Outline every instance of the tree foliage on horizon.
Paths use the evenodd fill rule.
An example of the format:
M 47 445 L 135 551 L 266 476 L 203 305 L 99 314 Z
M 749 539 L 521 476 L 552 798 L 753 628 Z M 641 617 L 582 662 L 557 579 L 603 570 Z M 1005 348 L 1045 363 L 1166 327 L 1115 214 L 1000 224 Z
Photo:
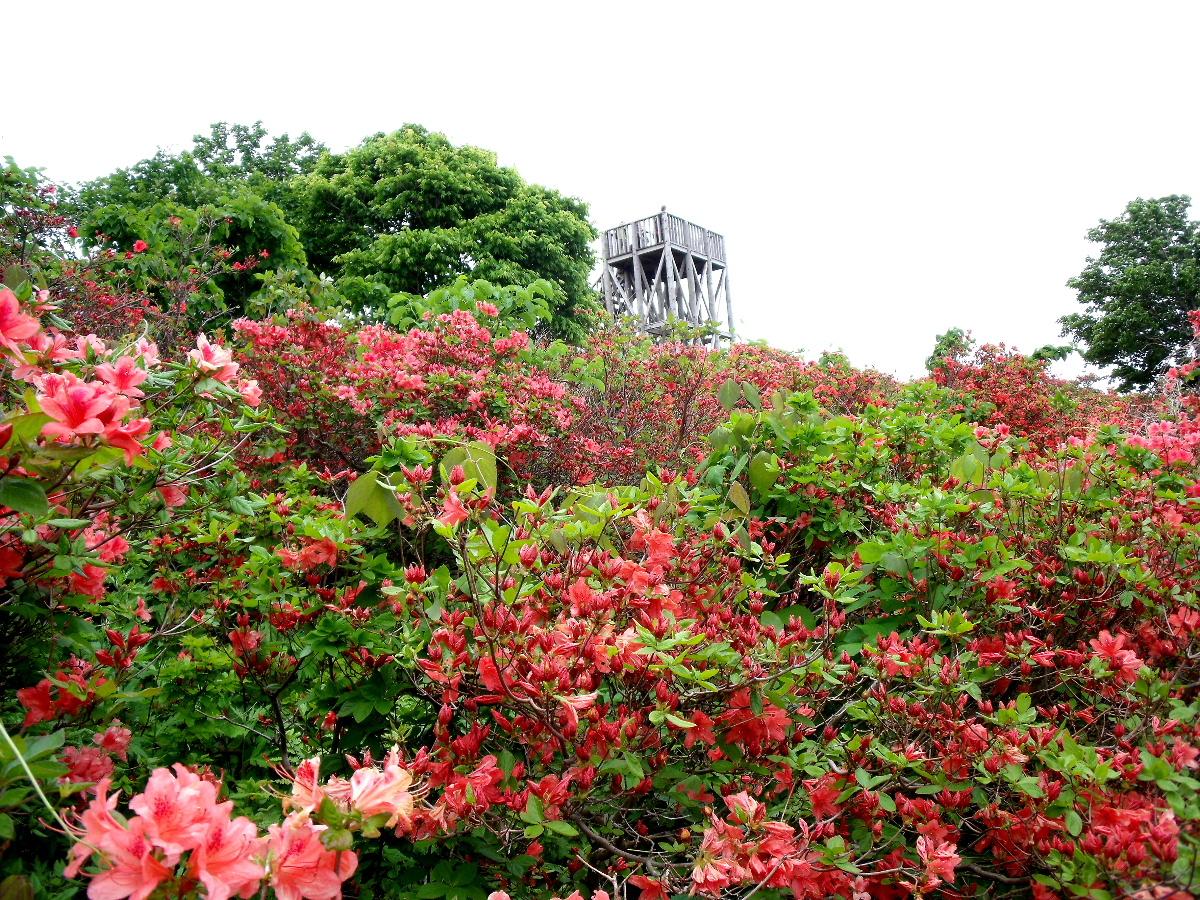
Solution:
M 409 306 L 389 296 L 386 324 L 296 299 L 286 315 L 247 315 L 222 334 L 202 330 L 216 279 L 265 275 L 263 293 L 280 287 L 275 255 L 250 255 L 205 230 L 226 221 L 170 200 L 180 215 L 161 232 L 89 253 L 41 173 L 10 164 L 0 171 L 0 900 L 32 897 L 503 900 L 791 900 L 1007 897 L 1155 900 L 1200 896 L 1200 395 L 1179 391 L 1200 360 L 1181 366 L 1157 393 L 1121 396 L 1052 377 L 1045 347 L 1035 359 L 953 328 L 938 337 L 927 377 L 903 384 L 828 350 L 815 362 L 763 345 L 702 346 L 610 326 L 572 346 L 528 334 L 548 321 L 552 284 L 506 285 L 464 275 Z M 254 176 L 236 150 L 222 161 L 231 193 Z M 248 206 L 285 207 L 248 191 Z
M 1084 311 L 1062 317 L 1063 334 L 1083 344 L 1082 356 L 1090 363 L 1110 367 L 1122 390 L 1147 389 L 1171 367 L 1187 361 L 1193 335 L 1187 313 L 1200 308 L 1200 223 L 1187 217 L 1191 198 L 1182 194 L 1130 201 L 1120 217 L 1102 221 L 1088 233 L 1088 239 L 1102 246 L 1098 257 L 1089 257 L 1082 272 L 1067 283 L 1076 290 Z
M 124 248 L 141 239 L 176 262 L 186 255 L 168 224 L 179 218 L 217 223 L 220 243 L 271 262 L 213 283 L 223 305 L 235 313 L 265 308 L 258 295 L 269 287 L 286 284 L 283 296 L 318 292 L 322 276 L 344 304 L 369 317 L 406 317 L 419 298 L 464 276 L 526 287 L 542 279 L 553 285 L 545 328 L 555 336 L 578 340 L 588 330 L 584 319 L 599 308 L 588 278 L 595 259 L 589 244 L 596 234 L 584 202 L 525 181 L 515 170 L 498 165 L 494 152 L 453 144 L 443 135 L 412 124 L 390 134 L 377 133 L 345 153 L 335 155 L 309 135 L 271 137 L 260 122 L 250 126 L 216 122 L 207 135 L 195 135 L 192 149 L 174 155 L 160 149 L 154 156 L 83 185 L 73 199 L 87 240 Z
M 597 234 L 587 219 L 588 207 L 581 201 L 524 181 L 514 169 L 499 166 L 495 154 L 472 146 L 455 147 L 444 135 L 408 124 L 397 132 L 373 135 L 345 154 L 324 154 L 313 173 L 297 180 L 297 224 L 314 268 L 337 274 L 339 287 L 355 307 L 378 308 L 397 298 L 418 298 L 465 275 L 499 284 L 528 284 L 542 277 L 559 288 L 551 303 L 550 330 L 560 337 L 579 338 L 585 330 L 579 316 L 596 309 L 597 300 L 587 280 L 595 260 L 590 244 Z

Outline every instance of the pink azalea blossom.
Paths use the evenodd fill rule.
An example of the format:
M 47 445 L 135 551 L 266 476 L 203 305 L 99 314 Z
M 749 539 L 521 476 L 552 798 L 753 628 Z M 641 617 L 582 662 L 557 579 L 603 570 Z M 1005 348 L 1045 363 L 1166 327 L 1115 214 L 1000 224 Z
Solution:
M 67 878 L 73 878 L 96 851 L 105 846 L 111 834 L 123 830 L 112 814 L 118 802 L 118 795 L 107 796 L 110 782 L 107 778 L 102 780 L 95 786 L 95 796 L 79 817 L 78 824 L 78 840 L 72 845 L 69 856 L 69 862 L 64 873 Z
M 254 824 L 248 819 L 241 816 L 231 820 L 228 810 L 219 807 L 208 822 L 208 828 L 201 841 L 190 857 L 189 872 L 205 885 L 207 900 L 228 900 L 234 896 L 246 898 L 256 893 L 267 870 L 254 861 L 265 856 L 266 840 L 260 837 Z
M 124 761 L 127 759 L 127 751 L 132 739 L 132 733 L 129 728 L 122 727 L 120 721 L 115 721 L 102 733 L 93 734 L 93 743 Z
M 134 459 L 144 453 L 145 449 L 138 440 L 148 434 L 151 428 L 151 420 L 144 418 L 138 418 L 123 424 L 112 424 L 106 427 L 104 433 L 105 440 L 111 445 L 124 450 L 126 464 L 131 465 Z
M 17 354 L 21 353 L 23 348 L 19 342 L 26 342 L 40 331 L 40 323 L 36 318 L 23 314 L 20 310 L 20 304 L 15 294 L 8 287 L 0 286 L 0 345 Z
M 232 355 L 230 351 L 218 345 L 211 344 L 203 333 L 197 336 L 197 348 L 189 352 L 188 356 L 196 365 L 200 371 L 223 383 L 228 382 L 236 376 L 240 366 L 232 361 Z
M 929 837 L 922 836 L 917 838 L 916 843 L 918 854 L 925 865 L 927 884 L 931 888 L 936 887 L 941 881 L 954 882 L 955 870 L 962 860 L 956 852 L 956 845 Z
M 762 818 L 765 812 L 760 803 L 754 799 L 745 791 L 727 796 L 724 799 L 726 805 L 737 820 L 743 823 L 750 823 Z
M 152 894 L 159 884 L 171 877 L 172 871 L 154 853 L 154 845 L 148 836 L 146 819 L 135 818 L 130 821 L 128 829 L 117 829 L 108 832 L 98 847 L 111 865 L 93 877 L 88 887 L 88 900 L 144 900 Z
M 568 697 L 562 696 L 558 697 L 562 707 L 562 711 L 567 724 L 567 731 L 572 734 L 577 730 L 579 722 L 579 714 L 591 708 L 598 695 L 596 691 L 584 694 Z
M 469 516 L 468 510 L 454 491 L 449 491 L 443 503 L 442 513 L 436 519 L 443 524 L 452 527 L 466 520 Z
M 304 813 L 293 813 L 280 825 L 270 825 L 268 839 L 270 883 L 278 900 L 337 900 L 342 896 L 341 885 L 357 869 L 357 855 L 351 851 L 330 851 L 323 846 L 319 836 L 326 826 L 314 825 Z
M 165 505 L 169 508 L 181 507 L 187 500 L 189 489 L 187 485 L 171 484 L 163 484 L 158 487 L 158 491 L 163 499 Z
M 59 778 L 60 783 L 97 783 L 110 777 L 114 767 L 110 756 L 103 750 L 97 747 L 79 747 L 69 746 L 64 748 L 61 759 L 69 771 Z
M 256 379 L 239 381 L 238 388 L 239 392 L 244 402 L 252 408 L 256 408 L 261 404 L 262 391 Z
M 43 427 L 43 435 L 54 438 L 73 439 L 79 436 L 101 434 L 105 428 L 105 423 L 100 417 L 112 407 L 117 396 L 111 387 L 99 382 L 82 382 L 70 372 L 63 375 L 51 374 L 44 378 L 38 400 L 43 412 L 53 419 Z
M 1096 655 L 1107 662 L 1119 682 L 1131 684 L 1137 681 L 1139 671 L 1144 663 L 1133 650 L 1126 648 L 1127 635 L 1119 633 L 1115 636 L 1106 629 L 1100 631 L 1097 638 L 1088 641 Z
M 157 365 L 159 361 L 159 351 L 155 343 L 145 338 L 138 338 L 134 345 L 133 349 L 137 356 L 141 357 L 143 364 L 146 368 L 151 368 Z
M 61 343 L 56 341 L 53 356 L 54 361 L 59 362 L 69 360 L 82 360 L 89 359 L 89 354 L 93 358 L 106 355 L 109 351 L 104 341 L 94 334 L 76 335 L 73 347 L 65 342 L 65 338 Z
M 304 811 L 310 811 L 319 806 L 324 795 L 320 783 L 320 757 L 318 756 L 303 761 L 298 765 L 292 778 L 292 789 L 290 798 L 286 798 L 284 802 L 285 809 L 292 809 Z
M 210 817 L 216 806 L 217 786 L 211 782 L 201 778 L 180 764 L 174 764 L 175 774 L 164 768 L 155 769 L 147 783 L 144 792 L 133 797 L 128 806 L 146 821 L 147 833 L 154 844 L 165 852 L 172 863 L 176 862 L 181 854 L 197 846 L 207 831 Z
M 114 363 L 104 363 L 96 366 L 95 371 L 97 377 L 102 381 L 110 385 L 117 391 L 129 397 L 140 398 L 145 394 L 137 387 L 149 377 L 147 371 L 139 365 L 137 360 L 131 356 L 122 356 Z
M 406 825 L 411 821 L 414 803 L 409 789 L 412 785 L 412 779 L 409 772 L 395 765 L 388 765 L 383 769 L 368 767 L 361 768 L 354 773 L 350 780 L 351 791 L 350 806 L 366 818 L 387 813 L 389 817 L 386 827 L 394 827 L 399 824 Z

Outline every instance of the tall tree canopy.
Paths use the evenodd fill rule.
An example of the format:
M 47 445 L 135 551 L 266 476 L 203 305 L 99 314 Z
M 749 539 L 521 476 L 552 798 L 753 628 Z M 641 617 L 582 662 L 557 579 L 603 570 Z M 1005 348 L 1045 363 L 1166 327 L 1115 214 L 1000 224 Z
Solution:
M 204 282 L 204 295 L 190 303 L 202 323 L 219 316 L 254 311 L 250 299 L 263 292 L 264 285 L 283 281 L 317 283 L 308 268 L 303 247 L 287 213 L 293 179 L 311 171 L 325 148 L 306 133 L 294 141 L 285 135 L 271 139 L 260 122 L 251 126 L 216 123 L 207 135 L 195 135 L 192 149 L 175 155 L 160 150 L 152 157 L 81 186 L 74 199 L 83 237 L 93 245 L 108 245 L 126 251 L 140 241 L 147 247 L 132 266 L 134 287 L 165 295 L 171 292 L 163 273 L 186 267 L 200 268 L 210 264 L 212 249 L 217 245 L 231 251 L 230 264 Z
M 390 134 L 376 134 L 346 153 L 323 155 L 312 174 L 297 179 L 300 200 L 296 223 L 313 269 L 336 276 L 340 290 L 358 307 L 377 308 L 422 295 L 465 274 L 500 284 L 527 285 L 542 277 L 557 288 L 551 303 L 550 330 L 563 337 L 578 337 L 583 331 L 582 317 L 597 304 L 587 280 L 595 260 L 590 244 L 596 233 L 588 221 L 586 204 L 547 188 L 526 183 L 515 170 L 497 165 L 495 154 L 472 146 L 454 147 L 444 136 L 412 124 Z
M 141 239 L 168 256 L 180 256 L 175 220 L 217 222 L 219 243 L 235 247 L 238 254 L 271 261 L 248 271 L 224 274 L 212 283 L 221 303 L 237 312 L 248 309 L 264 283 L 278 284 L 281 272 L 289 285 L 315 289 L 316 273 L 329 276 L 341 297 L 357 311 L 401 321 L 412 318 L 422 296 L 461 277 L 523 287 L 544 279 L 551 290 L 544 323 L 555 336 L 578 338 L 585 332 L 587 315 L 599 307 L 588 280 L 595 259 L 589 243 L 595 236 L 584 202 L 524 181 L 515 170 L 499 166 L 494 153 L 474 147 L 452 145 L 445 136 L 411 124 L 391 134 L 376 134 L 344 154 L 331 154 L 310 136 L 270 138 L 260 122 L 252 126 L 215 124 L 183 154 L 160 153 L 82 187 L 76 198 L 86 236 L 126 248 Z
M 84 185 L 79 192 L 78 202 L 85 212 L 108 205 L 147 207 L 159 202 L 169 201 L 193 208 L 209 203 L 216 203 L 228 195 L 248 189 L 268 201 L 290 207 L 289 186 L 292 178 L 312 171 L 326 148 L 305 132 L 294 140 L 285 134 L 272 138 L 260 121 L 252 125 L 221 123 L 211 124 L 209 134 L 195 134 L 191 150 L 172 155 L 160 149 L 154 156 Z
M 1129 203 L 1120 218 L 1102 221 L 1087 236 L 1102 247 L 1098 257 L 1088 258 L 1084 270 L 1067 284 L 1077 292 L 1084 311 L 1060 318 L 1064 334 L 1083 344 L 1083 357 L 1092 363 L 1110 367 L 1124 390 L 1147 388 L 1171 366 L 1188 360 L 1192 333 L 1186 314 L 1200 307 L 1200 224 L 1188 218 L 1189 196 L 1174 195 L 1156 199 L 1138 199 Z

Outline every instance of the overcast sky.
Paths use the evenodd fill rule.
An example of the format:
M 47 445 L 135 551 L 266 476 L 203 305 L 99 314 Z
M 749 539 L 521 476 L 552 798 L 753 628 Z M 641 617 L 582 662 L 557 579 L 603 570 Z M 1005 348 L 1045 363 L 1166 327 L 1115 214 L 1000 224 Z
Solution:
M 956 325 L 1027 351 L 1059 339 L 1056 319 L 1076 306 L 1066 283 L 1089 255 L 1086 230 L 1136 197 L 1199 192 L 1196 46 L 1200 9 L 1196 3 L 1010 2 L 604 2 L 570 3 L 239 2 L 8 3 L 0 14 L 8 97 L 0 126 L 0 152 L 66 182 L 94 177 L 167 148 L 180 150 L 212 121 L 263 122 L 273 133 L 308 131 L 336 150 L 412 121 L 490 150 L 526 177 L 588 201 L 599 228 L 653 213 L 661 206 L 726 235 L 736 323 L 741 335 L 812 354 L 839 347 L 856 363 L 907 376 L 919 373 L 936 334 Z

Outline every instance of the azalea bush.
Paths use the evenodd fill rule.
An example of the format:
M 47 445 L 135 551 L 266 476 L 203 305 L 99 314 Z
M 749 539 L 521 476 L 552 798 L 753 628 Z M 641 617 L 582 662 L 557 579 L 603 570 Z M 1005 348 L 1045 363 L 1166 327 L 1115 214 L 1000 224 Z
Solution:
M 461 280 L 425 298 L 401 297 L 380 318 L 332 308 L 315 284 L 271 284 L 273 300 L 200 331 L 183 305 L 216 297 L 204 284 L 249 257 L 240 249 L 197 239 L 201 221 L 181 218 L 148 241 L 42 254 L 36 267 L 12 268 L 0 295 L 0 892 L 50 897 L 523 898 L 812 897 L 1189 897 L 1195 892 L 1200 784 L 1199 426 L 1191 365 L 1173 371 L 1159 397 L 1124 398 L 1050 378 L 1043 362 L 1000 348 L 946 345 L 927 379 L 903 385 L 831 353 L 814 362 L 756 345 L 717 350 L 600 328 L 577 346 L 537 339 L 529 330 L 544 318 L 544 289 Z M 59 216 L 34 176 L 16 172 L 13 200 Z M 41 218 L 32 232 L 71 242 L 66 220 Z M 162 247 L 177 243 L 194 263 L 174 269 Z

